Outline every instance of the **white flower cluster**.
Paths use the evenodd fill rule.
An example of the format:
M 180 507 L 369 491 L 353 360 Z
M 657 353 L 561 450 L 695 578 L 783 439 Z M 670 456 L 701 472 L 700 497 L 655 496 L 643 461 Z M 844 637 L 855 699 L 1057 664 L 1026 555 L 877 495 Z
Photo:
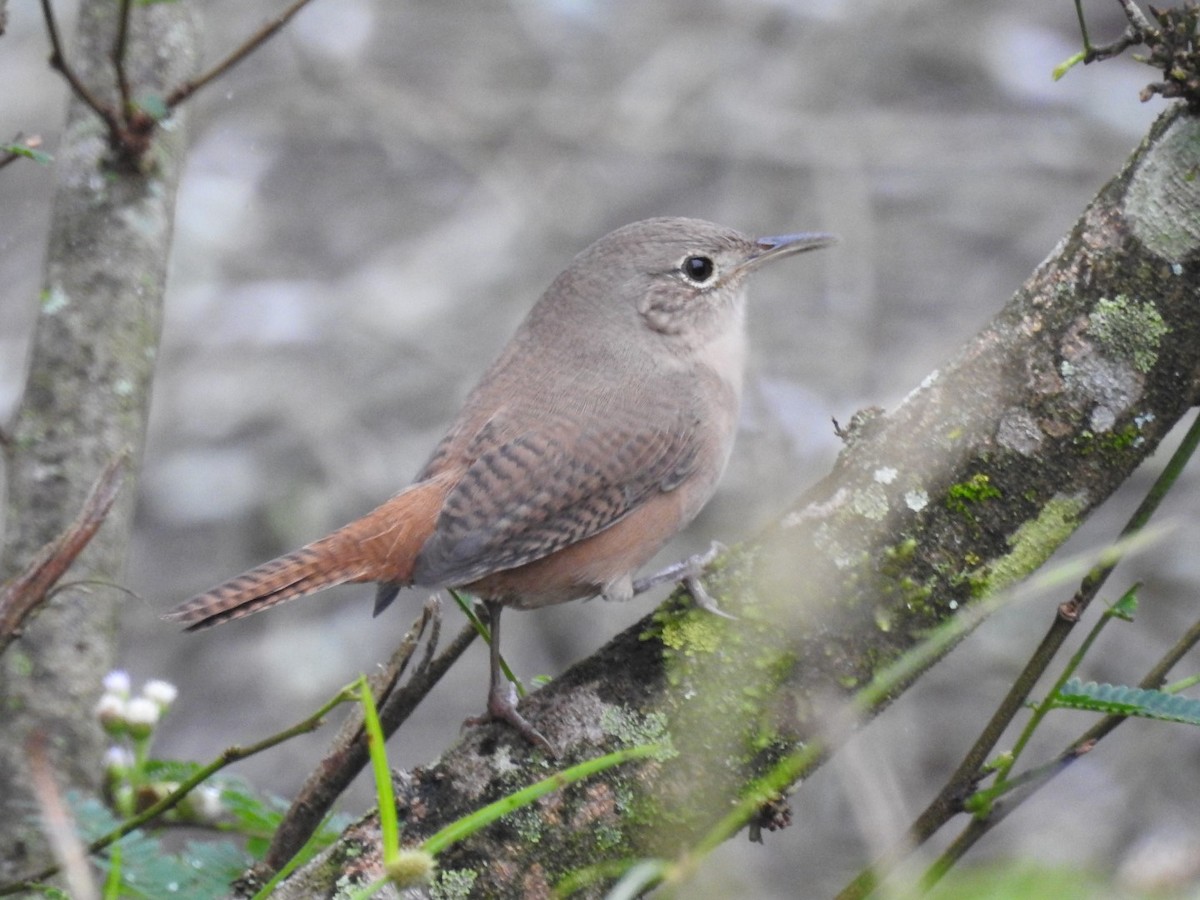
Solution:
M 155 776 L 157 763 L 149 757 L 156 726 L 177 697 L 178 691 L 174 685 L 161 680 L 150 680 L 143 685 L 139 694 L 134 696 L 130 677 L 126 672 L 118 670 L 109 673 L 103 680 L 103 692 L 95 708 L 97 717 L 114 742 L 104 757 L 105 798 L 119 815 L 127 817 L 150 806 L 179 789 L 179 782 Z M 169 814 L 176 821 L 215 823 L 224 813 L 220 788 L 209 785 L 202 785 L 192 790 Z
M 128 735 L 138 739 L 144 739 L 150 735 L 162 716 L 177 697 L 178 691 L 174 685 L 162 680 L 152 680 L 145 682 L 139 695 L 133 697 L 130 676 L 120 669 L 107 674 L 103 680 L 104 691 L 95 708 L 96 716 L 109 734 L 115 736 Z

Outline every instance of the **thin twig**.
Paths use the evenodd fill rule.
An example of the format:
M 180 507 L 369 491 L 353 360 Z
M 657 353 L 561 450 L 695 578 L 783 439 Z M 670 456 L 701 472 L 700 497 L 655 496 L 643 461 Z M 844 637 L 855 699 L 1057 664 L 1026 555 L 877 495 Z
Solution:
M 424 609 L 429 615 L 429 636 L 426 642 L 425 651 L 421 660 L 414 672 L 413 677 L 419 677 L 427 671 L 432 662 L 436 650 L 440 643 L 442 616 L 441 618 L 441 603 L 437 595 L 433 595 L 426 602 Z M 384 732 L 390 735 L 391 732 Z
M 1067 746 L 1050 762 L 1021 774 L 1011 781 L 1014 790 L 993 804 L 987 816 L 973 819 L 925 874 L 922 883 L 929 888 L 982 837 L 997 826 L 1030 797 L 1080 758 L 1090 752 L 1098 742 L 1127 720 L 1126 716 L 1110 715 L 1103 718 Z M 1146 689 L 1159 689 L 1170 671 L 1200 640 L 1200 621 L 1197 621 L 1139 682 L 1139 687 Z
M 1144 34 L 1155 30 L 1147 18 L 1133 0 L 1119 0 L 1120 3 L 1132 27 Z
M 99 896 L 88 865 L 86 849 L 76 830 L 73 818 L 55 779 L 54 768 L 47 755 L 45 732 L 35 731 L 26 742 L 26 756 L 31 787 L 37 799 L 43 829 L 54 855 L 62 868 L 71 897 L 80 900 L 96 900 Z
M 23 623 L 45 600 L 50 590 L 58 581 L 101 526 L 117 497 L 124 475 L 127 453 L 122 453 L 108 464 L 97 479 L 77 516 L 60 536 L 43 547 L 22 573 L 0 587 L 0 655 L 19 634 Z
M 121 0 L 118 16 L 118 30 L 113 49 L 112 58 L 118 88 L 121 100 L 121 108 L 123 116 L 128 116 L 132 108 L 132 95 L 125 64 L 127 52 L 129 24 L 132 4 L 132 0 Z
M 1080 748 L 1089 749 L 1125 718 L 1110 715 L 1060 755 L 1059 763 L 1048 770 L 1042 779 L 1029 782 L 1023 789 L 1008 796 L 998 815 L 994 803 L 991 815 L 973 820 L 929 869 L 922 883 L 933 884 L 981 837 L 1050 777 L 1082 755 Z M 1193 422 L 1181 443 L 1121 532 L 1121 537 L 1128 536 L 1144 527 L 1176 481 L 1200 444 L 1200 414 Z M 1060 615 L 1051 628 L 1052 633 L 1059 629 L 1060 623 L 1068 622 L 1068 628 L 1077 621 L 1120 561 L 1119 557 L 1088 572 L 1072 600 L 1060 607 Z M 1143 686 L 1158 688 L 1172 664 L 1195 642 L 1200 632 L 1195 625 L 1144 679 Z
M 1082 0 L 1074 0 L 1074 4 L 1081 34 L 1084 46 L 1085 53 L 1091 50 L 1091 44 L 1085 16 L 1082 7 Z
M 414 673 L 409 681 L 386 698 L 379 709 L 379 717 L 385 734 L 390 735 L 403 723 L 451 666 L 474 641 L 476 633 L 471 625 L 465 625 L 446 648 L 424 670 Z
M 354 745 L 362 740 L 362 707 L 355 707 L 336 732 L 324 757 L 302 785 L 272 836 L 270 847 L 264 856 L 262 865 L 271 872 L 277 871 L 303 845 L 325 817 L 334 802 L 360 769 L 353 766 Z M 436 603 L 427 603 L 418 619 L 413 623 L 386 665 L 367 680 L 377 704 L 392 692 L 412 657 L 419 641 L 429 625 L 441 615 Z
M 1084 17 L 1080 3 L 1076 0 L 1076 7 L 1084 42 L 1085 55 L 1084 60 L 1085 64 L 1108 59 L 1119 55 L 1128 47 L 1146 43 L 1148 38 L 1155 36 L 1158 32 L 1132 0 L 1119 0 L 1123 8 L 1129 23 L 1121 37 L 1107 45 L 1096 46 L 1091 44 L 1084 21 Z
M 333 747 L 301 789 L 273 838 L 271 845 L 261 862 L 254 867 L 251 875 L 264 880 L 288 861 L 303 844 L 315 825 L 367 763 L 369 756 L 361 725 L 361 715 L 346 724 L 333 743 Z M 441 653 L 430 660 L 428 649 L 422 662 L 404 686 L 385 692 L 378 705 L 380 723 L 386 737 L 393 734 L 477 636 L 473 627 L 467 624 Z M 430 645 L 435 642 L 441 616 L 434 614 L 432 618 Z M 407 646 L 415 624 L 402 644 Z M 426 617 L 431 615 L 427 604 Z
M 1132 46 L 1136 46 L 1144 42 L 1144 36 L 1131 27 L 1127 27 L 1120 37 L 1111 43 L 1103 45 L 1089 45 L 1085 51 L 1084 64 L 1106 60 L 1119 55 Z
M 198 90 L 223 74 L 237 64 L 273 36 L 297 13 L 312 0 L 295 0 L 292 5 L 282 12 L 279 16 L 265 24 L 244 43 L 206 73 L 180 85 L 169 94 L 165 102 L 169 110 L 183 102 Z
M 50 65 L 59 71 L 68 82 L 74 94 L 100 117 L 105 123 L 114 139 L 118 138 L 123 129 L 119 118 L 109 106 L 101 102 L 79 78 L 67 61 L 63 48 L 51 0 L 41 0 L 42 11 L 51 45 Z

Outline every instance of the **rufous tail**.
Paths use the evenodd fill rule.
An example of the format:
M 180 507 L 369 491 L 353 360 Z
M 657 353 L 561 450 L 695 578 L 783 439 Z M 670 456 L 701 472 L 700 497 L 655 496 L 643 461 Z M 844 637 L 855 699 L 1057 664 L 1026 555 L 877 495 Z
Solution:
M 185 623 L 188 631 L 198 630 L 263 611 L 279 604 L 343 583 L 379 581 L 399 585 L 410 584 L 414 558 L 432 531 L 447 485 L 439 479 L 416 484 L 356 521 L 296 551 L 266 562 L 208 591 L 191 598 L 164 616 L 168 620 Z
M 186 623 L 188 631 L 197 630 L 256 613 L 295 598 L 350 581 L 361 580 L 323 556 L 315 544 L 301 549 L 258 566 L 227 582 L 192 598 L 165 615 L 166 619 Z

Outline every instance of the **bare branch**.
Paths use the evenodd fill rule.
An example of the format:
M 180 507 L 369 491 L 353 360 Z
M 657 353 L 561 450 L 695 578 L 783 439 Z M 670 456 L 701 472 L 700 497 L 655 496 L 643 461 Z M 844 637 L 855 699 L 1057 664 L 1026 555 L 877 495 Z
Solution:
M 78 77 L 66 60 L 51 0 L 41 0 L 41 6 L 52 50 L 49 64 L 61 73 L 68 82 L 74 94 L 98 115 L 106 124 L 113 139 L 117 140 L 123 130 L 121 121 L 113 109 L 99 100 L 95 95 Z
M 0 588 L 0 654 L 19 635 L 22 624 L 45 600 L 49 592 L 102 525 L 118 494 L 124 477 L 128 454 L 122 454 L 108 464 L 94 484 L 77 517 L 60 536 L 41 550 L 21 575 L 14 578 Z
M 70 812 L 55 778 L 53 766 L 46 753 L 46 733 L 39 731 L 32 734 L 26 744 L 26 749 L 32 787 L 40 808 L 42 825 L 62 869 L 71 896 L 83 900 L 95 900 L 99 897 L 87 860 L 87 849 L 80 839 Z
M 173 108 L 186 100 L 198 90 L 225 73 L 273 36 L 311 0 L 295 0 L 295 2 L 274 19 L 269 21 L 244 43 L 206 73 L 179 86 L 166 98 L 167 108 Z
M 121 100 L 121 108 L 123 115 L 127 117 L 132 107 L 132 96 L 125 64 L 127 52 L 128 33 L 131 10 L 131 0 L 121 0 L 118 30 L 113 49 L 112 58 L 118 88 Z
M 1149 21 L 1133 1 L 1134 0 L 1119 0 L 1120 3 L 1124 10 L 1132 28 L 1144 34 L 1154 30 Z
M 261 861 L 251 872 L 250 879 L 266 881 L 292 857 L 317 827 L 336 799 L 364 767 L 368 759 L 368 750 L 362 727 L 362 715 L 356 713 L 348 718 L 336 735 L 329 751 L 301 788 L 273 837 L 271 845 Z M 476 637 L 475 629 L 468 623 L 442 653 L 433 658 L 440 628 L 440 609 L 435 598 L 425 605 L 421 618 L 412 626 L 384 671 L 371 680 L 385 737 L 392 735 Z M 407 684 L 398 690 L 395 686 L 412 655 L 427 624 L 431 632 L 423 659 Z

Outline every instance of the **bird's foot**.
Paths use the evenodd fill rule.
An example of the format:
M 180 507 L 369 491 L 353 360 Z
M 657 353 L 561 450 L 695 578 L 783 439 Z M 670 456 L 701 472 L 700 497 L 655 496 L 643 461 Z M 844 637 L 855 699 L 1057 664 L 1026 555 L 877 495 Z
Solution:
M 695 605 L 699 608 L 714 615 L 731 620 L 736 620 L 737 617 L 722 610 L 704 587 L 699 576 L 688 575 L 682 578 L 681 582 L 692 598 Z
M 463 722 L 464 727 L 481 725 L 491 722 L 502 722 L 510 726 L 531 744 L 537 747 L 554 759 L 559 755 L 551 743 L 526 719 L 517 711 L 517 699 L 515 685 L 505 680 L 496 687 L 489 691 L 487 710 L 483 715 L 471 717 Z
M 634 583 L 633 590 L 637 594 L 663 583 L 682 583 L 697 607 L 713 614 L 732 620 L 737 618 L 721 609 L 704 587 L 700 579 L 709 565 L 728 548 L 714 540 L 708 550 L 675 563 L 654 574 L 638 580 Z

